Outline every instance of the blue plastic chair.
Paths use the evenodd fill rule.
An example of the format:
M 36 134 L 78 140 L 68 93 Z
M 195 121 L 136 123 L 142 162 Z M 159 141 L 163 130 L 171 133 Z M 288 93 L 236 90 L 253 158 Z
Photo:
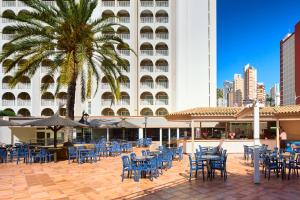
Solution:
M 122 182 L 123 182 L 125 175 L 126 170 L 128 174 L 128 179 L 131 174 L 132 176 L 132 171 L 134 170 L 130 160 L 128 156 L 126 155 L 124 156 L 122 156 L 122 167 L 123 165 L 121 177 L 122 177 Z
M 166 169 L 168 169 L 172 167 L 172 153 L 169 151 L 167 151 L 163 153 L 162 157 L 162 161 L 163 165 L 165 168 Z
M 141 151 L 142 155 L 143 156 L 147 156 L 147 152 L 144 150 Z
M 148 160 L 147 171 L 147 173 L 151 174 L 150 175 L 150 180 L 153 181 L 153 178 L 157 178 L 159 175 L 159 174 L 157 166 L 157 160 L 156 158 L 152 158 L 149 162 Z
M 276 174 L 278 178 L 279 176 L 279 169 L 280 171 L 279 167 L 278 160 L 271 156 L 266 156 L 264 160 L 264 169 L 265 179 L 267 176 L 267 172 L 268 174 L 268 180 L 270 180 L 270 175 L 271 171 L 274 171 Z
M 28 156 L 29 156 L 28 152 L 28 148 L 20 147 L 18 147 L 17 150 L 17 165 L 21 159 L 23 159 L 25 164 L 26 163 L 28 162 Z
M 202 160 L 192 160 L 192 158 L 190 154 L 189 156 L 189 160 L 190 170 L 189 181 L 191 181 L 192 175 L 195 170 L 195 178 L 197 178 L 198 170 L 201 170 L 202 172 L 203 180 L 205 179 L 204 168 L 205 164 L 204 166 L 204 161 Z
M 70 161 L 72 160 L 75 161 L 73 160 L 78 159 L 78 154 L 75 147 L 68 147 L 68 162 L 70 165 Z
M 3 148 L 1 148 L 0 151 L 0 156 L 1 162 L 6 163 L 7 161 L 7 150 Z
M 221 160 L 211 160 L 210 166 L 212 171 L 212 177 L 216 176 L 215 175 L 215 171 L 220 171 L 221 175 L 224 179 L 225 180 L 227 180 L 227 171 L 226 167 L 227 157 L 226 150 L 224 150 L 220 159 Z
M 180 162 L 183 158 L 183 148 L 181 147 L 179 147 L 177 151 L 178 159 Z

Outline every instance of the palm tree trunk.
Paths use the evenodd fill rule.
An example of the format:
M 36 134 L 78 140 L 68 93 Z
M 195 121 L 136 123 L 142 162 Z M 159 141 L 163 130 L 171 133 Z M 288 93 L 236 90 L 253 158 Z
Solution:
M 74 120 L 74 111 L 75 101 L 76 85 L 77 75 L 75 72 L 73 75 L 73 79 L 69 85 L 67 91 L 68 97 L 67 95 L 67 99 L 66 112 L 67 110 L 66 117 L 67 117 L 72 120 Z

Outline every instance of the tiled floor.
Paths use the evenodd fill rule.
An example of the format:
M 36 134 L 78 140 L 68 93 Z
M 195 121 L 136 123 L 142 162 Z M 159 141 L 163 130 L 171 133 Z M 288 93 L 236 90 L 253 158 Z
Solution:
M 153 182 L 148 179 L 143 179 L 139 182 L 135 182 L 131 179 L 126 179 L 121 183 L 121 157 L 105 158 L 98 162 L 93 164 L 85 164 L 79 165 L 75 163 L 70 164 L 66 161 L 54 163 L 25 165 L 24 163 L 17 165 L 14 163 L 4 164 L 0 164 L 0 199 L 82 199 L 152 199 L 156 200 L 161 199 L 263 199 L 300 199 L 300 178 L 294 177 L 290 180 L 282 180 L 273 175 L 270 181 L 266 180 L 261 176 L 261 185 L 254 185 L 252 181 L 252 168 L 245 163 L 240 155 L 229 155 L 228 162 L 228 180 L 225 182 L 218 176 L 211 181 L 207 181 L 203 182 L 201 176 L 196 180 L 188 181 L 188 172 L 189 168 L 187 155 L 181 162 L 175 161 L 172 169 L 163 172 L 163 175 L 153 181 Z M 137 149 L 138 155 L 141 149 Z

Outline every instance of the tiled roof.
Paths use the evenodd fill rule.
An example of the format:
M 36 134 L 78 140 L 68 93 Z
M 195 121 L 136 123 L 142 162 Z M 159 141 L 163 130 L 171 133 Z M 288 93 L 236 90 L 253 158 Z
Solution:
M 225 108 L 219 107 L 200 107 L 198 108 L 197 108 L 186 110 L 179 112 L 172 113 L 168 116 L 174 116 L 179 115 L 183 116 L 183 115 L 202 116 L 233 116 L 235 115 L 242 110 L 242 108 L 232 107 L 223 107 Z

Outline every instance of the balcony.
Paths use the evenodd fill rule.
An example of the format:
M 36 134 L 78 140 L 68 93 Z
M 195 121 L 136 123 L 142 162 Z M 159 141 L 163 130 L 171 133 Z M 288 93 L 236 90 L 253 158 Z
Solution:
M 41 106 L 54 106 L 55 102 L 54 99 L 42 99 L 41 102 Z
M 67 103 L 67 99 L 57 99 L 56 104 L 57 106 L 66 105 Z
M 153 89 L 153 84 L 154 86 L 153 82 L 141 82 L 141 87 L 140 85 L 141 89 Z
M 13 39 L 15 34 L 6 34 L 2 33 L 2 39 L 5 40 L 12 40 Z
M 130 50 L 118 50 L 119 54 L 125 56 L 130 56 Z
M 156 50 L 156 55 L 163 56 L 168 56 L 169 55 L 169 51 L 167 50 Z
M 107 7 L 114 7 L 115 5 L 115 1 L 102 1 L 102 6 Z
M 120 99 L 117 103 L 117 105 L 122 106 L 126 106 L 130 105 L 130 99 Z
M 31 100 L 26 100 L 18 99 L 17 101 L 17 105 L 20 106 L 31 106 Z
M 8 100 L 4 99 L 3 101 L 2 99 L 2 106 L 14 106 L 15 104 L 15 100 Z
M 118 7 L 130 7 L 130 1 L 118 1 Z
M 14 23 L 14 20 L 10 19 L 2 18 L 2 23 Z
M 104 22 L 109 23 L 115 23 L 116 20 L 114 19 L 116 18 L 110 17 L 106 19 L 105 18 Z
M 42 66 L 41 69 L 41 73 L 45 74 L 49 72 L 50 68 L 51 67 L 46 66 Z
M 159 89 L 168 89 L 168 82 L 157 82 L 156 84 L 156 88 Z
M 140 20 L 141 18 L 141 23 L 153 23 L 153 17 L 141 17 Z
M 120 85 L 121 89 L 130 89 L 130 83 L 121 83 Z
M 153 50 L 141 50 L 141 55 L 144 56 L 153 56 Z
M 18 83 L 17 86 L 18 89 L 30 89 L 31 88 L 31 84 L 29 83 Z
M 102 99 L 101 101 L 101 105 L 104 106 L 109 106 L 113 104 L 113 100 L 111 99 Z
M 119 19 L 119 23 L 130 23 L 130 17 L 120 17 Z
M 169 39 L 169 34 L 167 33 L 157 33 L 156 35 L 156 39 L 161 39 L 165 40 Z
M 101 83 L 101 89 L 109 89 L 110 87 L 108 83 Z
M 169 2 L 167 1 L 156 1 L 156 6 L 159 7 L 169 7 Z
M 154 3 L 153 5 L 153 1 L 141 1 L 141 7 L 153 7 Z
M 168 72 L 168 66 L 156 66 L 156 72 Z
M 140 71 L 144 73 L 149 73 L 153 72 L 153 66 L 141 66 L 141 70 Z
M 155 103 L 155 105 L 160 105 L 158 106 L 163 105 L 168 105 L 168 99 L 157 99 Z
M 54 6 L 55 5 L 55 1 L 44 1 L 42 2 L 49 6 Z
M 144 105 L 145 106 L 149 105 L 153 105 L 153 99 L 141 99 L 140 101 L 140 105 Z
M 26 7 L 28 6 L 24 3 L 20 1 L 18 1 L 17 4 L 18 7 Z
M 141 33 L 141 39 L 153 39 L 153 33 Z
M 16 1 L 10 1 L 2 0 L 2 7 L 15 7 L 16 5 Z
M 130 34 L 128 33 L 121 33 L 117 35 L 123 40 L 129 40 L 130 38 Z
M 168 23 L 168 17 L 156 17 L 156 22 L 159 23 Z

